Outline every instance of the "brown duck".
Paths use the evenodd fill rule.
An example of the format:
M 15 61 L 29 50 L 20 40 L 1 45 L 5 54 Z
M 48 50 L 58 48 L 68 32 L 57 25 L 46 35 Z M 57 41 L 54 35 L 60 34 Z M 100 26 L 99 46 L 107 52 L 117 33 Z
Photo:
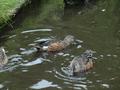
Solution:
M 82 56 L 78 56 L 74 58 L 71 62 L 69 66 L 69 69 L 71 73 L 71 75 L 76 76 L 80 75 L 80 73 L 85 72 L 91 69 L 92 67 L 93 69 L 93 53 L 94 53 L 96 52 L 91 50 L 87 50 L 82 54 L 80 55 Z
M 3 47 L 0 47 L 0 67 L 1 67 L 7 64 L 8 60 L 7 55 L 6 56 L 5 51 Z
M 68 35 L 63 39 L 65 40 L 53 42 L 46 42 L 48 43 L 44 42 L 44 44 L 40 44 L 35 46 L 37 49 L 37 51 L 42 51 L 53 52 L 60 51 L 64 49 L 71 44 L 74 40 L 74 36 L 70 35 Z

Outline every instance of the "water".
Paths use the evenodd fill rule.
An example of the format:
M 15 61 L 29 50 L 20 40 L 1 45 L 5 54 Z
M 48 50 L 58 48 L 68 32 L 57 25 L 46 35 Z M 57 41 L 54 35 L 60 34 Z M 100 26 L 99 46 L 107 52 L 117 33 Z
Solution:
M 12 27 L 15 29 L 6 28 L 10 32 L 3 34 L 0 38 L 0 45 L 4 46 L 6 51 L 9 58 L 9 61 L 4 70 L 0 71 L 0 88 L 3 90 L 61 90 L 115 90 L 119 90 L 120 86 L 120 62 L 119 64 L 120 57 L 119 53 L 120 53 L 119 23 L 119 6 L 118 4 L 119 0 L 114 3 L 106 0 L 102 1 L 96 2 L 96 4 L 87 8 L 79 9 L 80 8 L 68 9 L 63 8 L 59 10 L 54 9 L 53 11 L 46 14 L 44 11 L 47 7 L 42 6 L 37 3 L 37 4 L 30 6 L 27 10 L 23 10 L 21 14 L 17 16 L 16 24 Z M 71 77 L 65 73 L 64 69 L 70 62 L 75 56 L 79 55 L 87 49 L 91 49 L 97 52 L 94 56 L 96 57 L 95 64 L 94 68 L 85 74 L 80 77 Z M 55 54 L 50 54 L 46 53 L 40 54 L 35 53 L 37 50 L 30 46 L 37 42 L 43 40 L 58 39 L 62 39 L 69 34 L 75 36 L 76 40 L 80 42 L 79 44 L 74 44 L 65 50 Z M 51 11 L 51 7 L 48 4 Z M 40 7 L 44 7 L 44 9 L 43 8 Z

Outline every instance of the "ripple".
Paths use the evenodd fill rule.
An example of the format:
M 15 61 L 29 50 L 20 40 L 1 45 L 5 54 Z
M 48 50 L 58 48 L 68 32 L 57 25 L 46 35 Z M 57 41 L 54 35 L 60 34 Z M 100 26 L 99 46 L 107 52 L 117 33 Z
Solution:
M 100 84 L 104 87 L 107 88 L 111 87 L 107 84 Z
M 82 47 L 83 46 L 79 45 L 77 47 L 78 49 Z
M 51 38 L 41 38 L 43 39 L 39 39 L 33 42 L 39 42 L 50 41 L 53 39 Z
M 21 58 L 22 55 L 16 54 L 12 55 L 11 55 L 7 58 L 9 59 L 20 58 Z
M 83 41 L 78 39 L 76 39 L 76 42 L 79 43 L 83 43 Z
M 44 80 L 42 80 L 35 84 L 30 87 L 32 89 L 41 89 L 51 87 L 61 88 L 56 84 L 53 84 L 53 82 L 49 82 L 49 81 L 42 79 Z
M 27 50 L 23 49 L 25 50 L 20 50 L 22 51 L 21 54 L 24 55 L 29 55 L 33 53 L 34 52 L 36 52 L 36 49 L 32 48 L 32 49 Z
M 70 56 L 70 55 L 71 54 L 67 53 L 63 55 L 63 57 Z
M 70 73 L 67 69 L 66 67 L 63 67 L 59 70 L 54 68 L 53 71 L 55 79 L 56 78 L 60 80 L 63 80 L 64 82 L 65 87 L 69 88 L 78 89 L 82 89 L 87 90 L 87 86 L 86 83 L 88 82 L 84 81 L 87 79 L 83 76 L 79 77 L 73 77 L 69 75 Z
M 0 74 L 2 72 L 6 72 L 7 71 L 11 72 L 19 66 L 20 65 L 14 65 L 12 66 L 8 65 L 1 68 L 0 66 Z
M 0 84 L 0 88 L 1 90 L 4 86 L 5 85 Z
M 11 35 L 13 36 L 9 36 L 9 38 L 13 38 L 17 36 L 15 35 Z
M 21 32 L 21 33 L 25 34 L 23 33 L 28 33 L 37 32 L 41 32 L 52 31 L 52 29 L 35 29 L 33 30 L 28 30 Z
M 23 64 L 20 65 L 24 66 L 28 66 L 26 67 L 31 66 L 35 65 L 40 64 L 44 61 L 49 61 L 51 60 L 47 60 L 42 58 L 37 58 L 36 60 Z
M 0 72 L 4 72 L 9 71 L 11 72 L 12 71 L 18 67 L 19 67 L 21 62 L 22 62 L 23 59 L 21 55 L 17 54 L 13 54 L 15 55 L 10 55 L 8 58 L 9 62 L 8 60 L 8 64 L 4 65 L 6 66 L 0 67 Z

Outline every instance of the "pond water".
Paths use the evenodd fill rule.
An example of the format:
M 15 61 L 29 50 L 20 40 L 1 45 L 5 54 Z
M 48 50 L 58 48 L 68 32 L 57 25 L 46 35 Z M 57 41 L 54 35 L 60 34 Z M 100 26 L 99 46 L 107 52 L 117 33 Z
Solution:
M 49 11 L 52 10 L 47 8 L 52 8 L 49 5 L 45 7 L 38 3 L 28 6 L 26 10 L 22 10 L 22 11 L 16 18 L 15 23 L 12 28 L 13 29 L 7 28 L 5 30 L 10 31 L 6 33 L 1 35 L 0 40 L 0 45 L 5 47 L 9 60 L 8 65 L 6 65 L 5 69 L 0 71 L 0 86 L 1 90 L 59 90 L 119 90 L 120 86 L 120 32 L 120 24 L 119 19 L 120 14 L 119 11 L 120 11 L 118 3 L 120 1 L 114 3 L 107 0 L 103 0 L 103 2 L 97 2 L 93 5 L 89 7 L 79 8 L 69 8 L 65 9 L 63 8 L 58 10 L 54 9 L 55 10 Z M 82 53 L 88 49 L 93 50 L 97 52 L 94 56 L 96 57 L 95 64 L 94 68 L 81 77 L 70 77 L 64 73 L 63 68 L 69 64 L 72 59 L 76 56 L 80 55 Z M 80 41 L 80 45 L 73 45 L 69 47 L 65 50 L 55 54 L 51 55 L 47 54 L 48 53 L 41 54 L 34 52 L 36 51 L 31 45 L 38 41 L 42 40 L 53 39 L 62 39 L 69 34 L 74 36 L 76 40 Z M 48 12 L 44 11 L 48 10 Z

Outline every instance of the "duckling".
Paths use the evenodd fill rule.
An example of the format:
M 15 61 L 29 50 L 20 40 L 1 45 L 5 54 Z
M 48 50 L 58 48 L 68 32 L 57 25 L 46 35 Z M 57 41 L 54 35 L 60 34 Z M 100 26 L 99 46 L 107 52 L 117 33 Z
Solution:
M 71 75 L 76 76 L 80 75 L 80 73 L 85 72 L 91 69 L 92 67 L 93 69 L 93 53 L 94 53 L 96 52 L 91 50 L 87 50 L 82 54 L 80 55 L 82 56 L 78 56 L 74 58 L 71 62 L 69 66 L 68 66 L 71 73 Z
M 53 42 L 46 41 L 48 42 L 42 42 L 43 44 L 35 46 L 37 50 L 38 51 L 42 51 L 53 52 L 60 51 L 64 49 L 71 44 L 74 40 L 74 36 L 70 35 L 68 35 L 63 39 L 65 40 Z
M 6 56 L 5 51 L 3 47 L 0 47 L 0 67 L 1 67 L 7 64 L 8 60 L 7 55 Z

